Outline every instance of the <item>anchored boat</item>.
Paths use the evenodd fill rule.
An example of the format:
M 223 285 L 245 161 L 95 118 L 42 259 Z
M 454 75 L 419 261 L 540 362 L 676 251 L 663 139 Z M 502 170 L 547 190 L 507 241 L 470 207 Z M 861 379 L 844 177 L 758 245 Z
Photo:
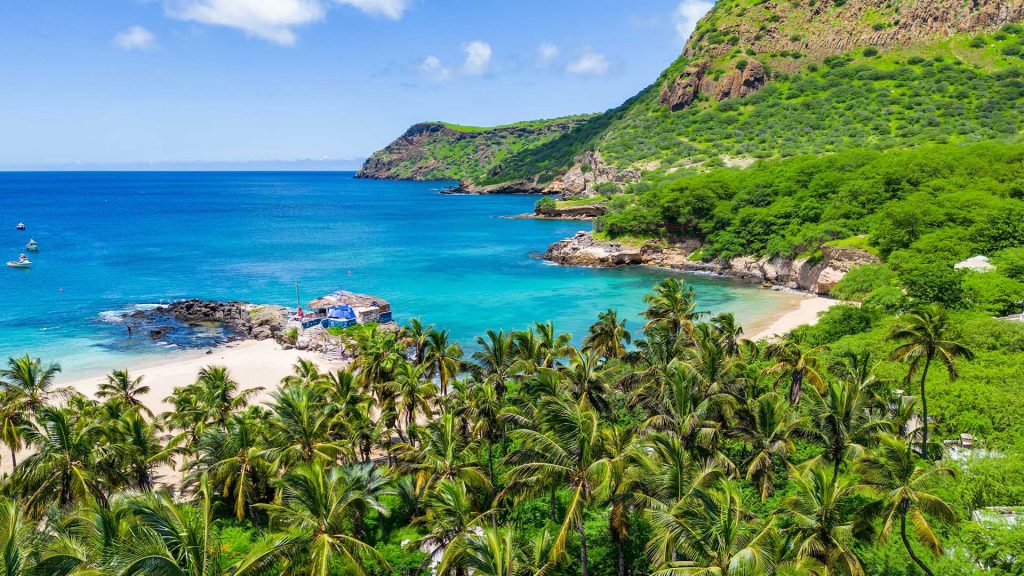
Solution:
M 26 245 L 25 249 L 28 251 L 38 251 L 39 248 L 37 243 L 34 239 L 30 239 L 30 240 Z
M 32 262 L 22 253 L 17 261 L 8 261 L 7 264 L 8 267 L 17 268 L 29 268 Z
M 20 231 L 26 230 L 26 225 L 23 223 L 19 222 L 16 227 L 17 230 L 22 230 Z

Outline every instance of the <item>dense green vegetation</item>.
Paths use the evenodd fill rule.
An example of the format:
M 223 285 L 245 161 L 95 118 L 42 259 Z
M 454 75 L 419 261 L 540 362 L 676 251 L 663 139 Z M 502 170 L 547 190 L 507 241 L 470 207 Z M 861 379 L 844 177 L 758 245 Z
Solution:
M 720 169 L 698 174 L 674 175 L 636 187 L 637 192 L 612 199 L 609 212 L 595 226 L 605 234 L 660 238 L 699 237 L 707 242 L 700 255 L 707 259 L 749 255 L 812 256 L 824 244 L 865 249 L 883 257 L 886 263 L 854 270 L 835 293 L 844 299 L 878 299 L 897 309 L 905 300 L 902 287 L 911 300 L 938 301 L 955 308 L 973 307 L 997 315 L 1021 311 L 1024 300 L 1024 277 L 1019 262 L 1024 239 L 1024 196 L 1019 179 L 1024 165 L 1024 146 L 1018 144 L 986 143 L 970 145 L 935 145 L 907 151 L 880 152 L 861 150 L 759 163 L 748 169 Z M 990 256 L 997 270 L 985 273 L 953 270 L 954 263 L 978 254 Z
M 0 485 L 0 541 L 5 575 L 430 574 L 432 561 L 439 574 L 509 576 L 524 574 L 919 575 L 1021 574 L 1020 535 L 995 521 L 970 519 L 975 509 L 1024 502 L 1024 434 L 1018 385 L 1024 349 L 1024 327 L 928 305 L 897 316 L 871 306 L 834 308 L 821 323 L 776 343 L 748 342 L 729 314 L 708 319 L 683 283 L 669 278 L 648 295 L 643 338 L 631 344 L 627 323 L 611 311 L 601 314 L 578 349 L 548 322 L 519 333 L 487 332 L 470 358 L 442 332 L 415 320 L 396 334 L 372 327 L 350 332 L 361 352 L 352 369 L 323 374 L 305 360 L 261 401 L 224 368 L 210 366 L 166 400 L 173 409 L 157 416 L 145 409 L 146 383 L 122 371 L 113 372 L 93 400 L 53 385 L 59 368 L 28 357 L 12 358 L 0 377 L 0 439 L 12 453 Z M 941 441 L 967 430 L 979 435 L 979 445 L 1007 454 L 957 460 L 946 459 Z M 927 401 L 931 418 L 917 417 Z

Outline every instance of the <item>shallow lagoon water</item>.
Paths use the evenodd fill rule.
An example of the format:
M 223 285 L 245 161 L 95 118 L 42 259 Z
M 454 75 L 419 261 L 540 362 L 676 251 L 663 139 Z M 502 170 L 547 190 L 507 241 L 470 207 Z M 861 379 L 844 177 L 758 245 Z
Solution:
M 552 242 L 589 227 L 589 223 L 501 218 L 531 211 L 535 196 L 464 196 L 439 194 L 449 183 L 356 180 L 351 173 L 80 172 L 76 173 L 0 173 L 0 257 L 14 260 L 31 237 L 41 245 L 30 270 L 4 269 L 0 290 L 0 358 L 26 353 L 61 362 L 67 376 L 105 371 L 142 356 L 158 357 L 177 348 L 153 343 L 143 334 L 128 338 L 124 326 L 112 321 L 110 313 L 183 298 L 232 299 L 294 306 L 296 281 L 302 303 L 338 288 L 369 293 L 389 299 L 399 322 L 415 316 L 451 330 L 453 337 L 471 349 L 474 338 L 488 328 L 521 329 L 536 320 L 553 320 L 557 329 L 581 338 L 600 311 L 616 307 L 631 329 L 639 329 L 643 295 L 670 271 L 642 268 L 604 270 L 554 266 L 535 257 Z M 684 275 L 697 292 L 702 309 L 733 312 L 743 324 L 762 324 L 781 308 L 791 306 L 795 297 L 718 277 Z M 208 341 L 179 343 L 204 346 L 215 343 L 220 333 L 211 330 Z M 15 231 L 17 222 L 26 222 L 27 231 Z

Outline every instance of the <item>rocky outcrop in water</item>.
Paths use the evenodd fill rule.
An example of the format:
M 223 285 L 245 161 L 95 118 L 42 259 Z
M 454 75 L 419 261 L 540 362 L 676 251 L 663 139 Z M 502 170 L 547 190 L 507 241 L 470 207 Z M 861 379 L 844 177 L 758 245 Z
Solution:
M 629 265 L 650 265 L 687 271 L 720 274 L 767 285 L 779 286 L 827 295 L 851 268 L 864 264 L 879 262 L 877 257 L 863 250 L 823 246 L 821 259 L 816 260 L 784 258 L 779 256 L 759 258 L 749 257 L 738 257 L 728 261 L 705 262 L 692 257 L 702 244 L 697 240 L 661 245 L 657 244 L 631 245 L 595 239 L 591 233 L 582 231 L 571 237 L 552 244 L 544 254 L 545 259 L 563 265 L 606 267 Z
M 175 302 L 167 305 L 134 312 L 126 316 L 126 321 L 134 325 L 146 328 L 150 337 L 155 340 L 164 340 L 171 334 L 179 331 L 196 329 L 205 324 L 215 324 L 225 329 L 227 340 L 248 339 L 264 340 L 269 339 L 281 340 L 284 336 L 285 321 L 287 309 L 279 306 L 259 305 L 236 301 L 225 302 L 191 299 Z

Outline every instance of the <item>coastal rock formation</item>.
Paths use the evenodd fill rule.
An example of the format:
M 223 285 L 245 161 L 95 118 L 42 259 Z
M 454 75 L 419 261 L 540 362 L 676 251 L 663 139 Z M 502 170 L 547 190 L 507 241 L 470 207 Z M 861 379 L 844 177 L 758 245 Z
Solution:
M 606 183 L 614 184 L 620 192 L 625 184 L 639 181 L 641 177 L 640 171 L 629 169 L 620 169 L 609 165 L 604 162 L 599 151 L 587 151 L 577 159 L 574 165 L 560 178 L 556 179 L 546 188 L 549 193 L 560 193 L 563 198 L 593 197 L 598 194 L 596 190 L 597 186 Z
M 259 305 L 236 301 L 224 302 L 191 299 L 176 302 L 148 310 L 132 312 L 126 319 L 142 322 L 160 323 L 160 319 L 169 318 L 186 325 L 216 324 L 225 327 L 234 339 L 250 338 L 260 340 L 281 338 L 284 332 L 286 307 Z M 159 340 L 176 329 L 171 326 L 159 325 L 149 330 L 150 337 Z
M 702 95 L 717 100 L 740 97 L 760 89 L 770 79 L 765 64 L 750 57 L 770 55 L 772 71 L 795 72 L 810 62 L 820 62 L 827 57 L 846 53 L 869 46 L 881 49 L 909 46 L 958 33 L 994 31 L 1004 24 L 1024 20 L 1024 5 L 1018 0 L 911 0 L 895 3 L 884 0 L 848 0 L 842 4 L 817 0 L 795 0 L 784 2 L 770 1 L 752 4 L 740 2 L 717 6 L 702 20 L 684 50 L 684 57 L 690 62 L 673 77 L 668 78 L 660 91 L 660 102 L 674 111 L 685 109 Z
M 602 203 L 590 203 L 588 204 L 576 204 L 564 206 L 538 206 L 535 210 L 534 216 L 540 218 L 574 220 L 589 220 L 604 215 L 607 211 L 606 205 Z
M 508 148 L 527 149 L 538 146 L 566 133 L 588 119 L 589 114 L 542 121 L 528 122 L 490 128 L 463 127 L 439 122 L 426 122 L 413 125 L 403 134 L 383 149 L 370 156 L 356 175 L 357 178 L 376 179 L 447 180 L 480 180 L 501 162 Z
M 553 243 L 544 254 L 545 259 L 559 264 L 598 267 L 610 267 L 626 265 L 650 265 L 688 271 L 720 274 L 763 284 L 780 286 L 821 294 L 828 294 L 850 269 L 856 266 L 880 261 L 876 256 L 859 249 L 822 246 L 822 258 L 813 262 L 806 259 L 793 259 L 777 256 L 768 258 L 736 257 L 729 261 L 702 262 L 691 258 L 701 246 L 700 240 L 692 240 L 666 245 L 649 244 L 641 246 L 629 245 L 595 239 L 591 233 L 580 231 L 575 236 Z

